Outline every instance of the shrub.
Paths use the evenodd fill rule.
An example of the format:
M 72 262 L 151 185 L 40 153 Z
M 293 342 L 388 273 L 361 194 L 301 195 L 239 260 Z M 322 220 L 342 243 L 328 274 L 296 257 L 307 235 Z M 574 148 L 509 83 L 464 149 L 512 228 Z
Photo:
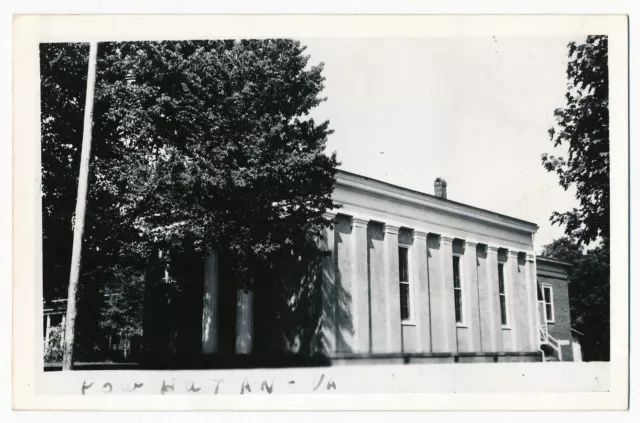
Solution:
M 44 359 L 45 363 L 62 362 L 63 351 L 64 331 L 65 329 L 62 323 L 59 324 L 51 327 L 50 330 L 48 342 L 45 339 L 44 346 Z

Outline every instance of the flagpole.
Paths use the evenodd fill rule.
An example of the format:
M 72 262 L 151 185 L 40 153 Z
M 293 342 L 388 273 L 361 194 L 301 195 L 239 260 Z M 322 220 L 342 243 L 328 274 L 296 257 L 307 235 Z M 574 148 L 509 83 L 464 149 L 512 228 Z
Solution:
M 91 150 L 94 96 L 96 73 L 97 51 L 97 42 L 90 42 L 84 120 L 80 168 L 74 226 L 72 257 L 68 293 L 63 349 L 63 370 L 72 370 L 74 355 L 75 324 L 77 312 L 77 301 L 78 281 L 80 272 L 82 243 L 84 228 L 89 169 Z

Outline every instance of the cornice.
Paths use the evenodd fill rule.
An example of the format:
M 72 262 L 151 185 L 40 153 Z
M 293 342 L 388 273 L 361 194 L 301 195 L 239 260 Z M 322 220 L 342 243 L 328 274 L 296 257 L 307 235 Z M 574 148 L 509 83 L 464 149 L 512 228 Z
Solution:
M 491 224 L 500 227 L 504 227 L 528 233 L 536 233 L 539 225 L 519 219 L 449 200 L 445 200 L 428 194 L 415 191 L 363 176 L 344 171 L 338 171 L 336 178 L 336 185 L 345 187 L 365 193 L 388 198 L 421 207 L 447 213 L 467 219 Z

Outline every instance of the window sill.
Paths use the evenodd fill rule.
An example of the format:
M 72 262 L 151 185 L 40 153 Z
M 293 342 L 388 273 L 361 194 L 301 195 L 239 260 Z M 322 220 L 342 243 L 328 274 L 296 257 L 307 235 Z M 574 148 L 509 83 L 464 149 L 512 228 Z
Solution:
M 555 324 L 555 321 L 546 321 L 546 324 L 551 324 L 551 325 Z
M 456 325 L 457 328 L 468 328 L 468 325 L 465 323 L 461 323 L 457 322 Z
M 404 320 L 406 321 L 402 321 L 401 324 L 403 326 L 416 326 L 416 322 L 408 320 Z
M 500 327 L 504 330 L 511 330 L 512 328 L 511 326 L 507 325 L 503 325 Z

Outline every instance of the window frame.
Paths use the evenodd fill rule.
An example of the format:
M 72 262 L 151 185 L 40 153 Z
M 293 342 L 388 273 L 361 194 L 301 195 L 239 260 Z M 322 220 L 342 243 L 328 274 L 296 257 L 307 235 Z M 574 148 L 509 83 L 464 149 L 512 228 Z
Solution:
M 544 308 L 545 322 L 548 323 L 555 323 L 555 311 L 553 297 L 554 299 L 553 292 L 553 285 L 546 283 L 542 283 L 542 292 Z M 551 305 L 550 306 L 551 312 L 551 318 L 550 320 L 547 311 L 547 304 Z M 545 288 L 549 288 L 550 297 L 549 301 L 547 298 Z
M 508 279 L 506 270 L 507 266 L 507 261 L 499 261 L 497 266 L 498 278 L 498 296 L 500 311 L 501 327 L 505 329 L 511 329 L 510 306 L 509 302 L 510 294 L 508 284 Z M 502 324 L 502 305 L 500 296 L 504 296 L 505 310 L 506 323 Z M 500 270 L 502 267 L 502 274 L 504 293 L 500 293 Z
M 398 280 L 400 308 L 401 308 L 400 312 L 401 322 L 402 325 L 415 326 L 413 295 L 412 271 L 411 266 L 412 261 L 411 258 L 411 244 L 398 243 L 398 271 L 400 267 L 400 249 L 404 248 L 407 252 L 406 256 L 407 260 L 407 281 L 401 281 L 400 272 L 398 272 Z M 407 303 L 408 307 L 408 319 L 402 319 L 402 297 L 400 285 L 402 284 L 407 285 L 408 293 Z
M 461 297 L 460 306 L 461 318 L 460 322 L 456 321 L 456 327 L 468 327 L 467 318 L 467 312 L 466 305 L 467 303 L 465 293 L 466 290 L 464 272 L 464 255 L 460 253 L 452 253 L 452 279 L 453 283 L 454 303 L 454 319 L 456 318 L 455 313 L 456 302 L 455 299 L 455 293 L 456 289 L 460 290 L 460 299 Z M 453 267 L 455 264 L 455 257 L 459 258 L 458 259 L 458 264 L 457 268 L 459 277 L 459 288 L 455 287 L 455 272 L 453 272 Z

